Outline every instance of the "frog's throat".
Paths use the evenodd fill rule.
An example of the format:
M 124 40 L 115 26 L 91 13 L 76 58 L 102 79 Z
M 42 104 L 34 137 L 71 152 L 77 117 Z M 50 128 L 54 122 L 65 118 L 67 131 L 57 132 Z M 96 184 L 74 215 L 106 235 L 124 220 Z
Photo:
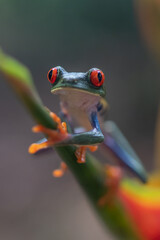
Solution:
M 103 111 L 100 112 L 103 112 L 107 110 L 109 106 L 108 107 L 108 103 L 105 98 L 97 93 L 91 92 L 88 91 L 84 89 L 80 89 L 75 87 L 76 88 L 70 87 L 56 87 L 58 88 L 51 89 L 51 93 L 55 94 L 59 95 L 57 94 L 62 94 L 64 90 L 65 91 L 75 91 L 73 92 L 77 91 L 77 95 L 79 91 L 79 93 L 85 93 L 91 96 L 95 96 L 100 97 L 100 103 L 102 104 L 103 108 L 102 107 Z

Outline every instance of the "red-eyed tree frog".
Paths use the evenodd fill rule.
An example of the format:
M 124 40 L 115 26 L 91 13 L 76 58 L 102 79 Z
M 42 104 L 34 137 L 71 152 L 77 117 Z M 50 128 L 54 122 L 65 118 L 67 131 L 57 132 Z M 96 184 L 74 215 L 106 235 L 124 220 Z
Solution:
M 54 130 L 48 129 L 42 126 L 36 126 L 33 130 L 36 132 L 42 132 L 49 137 L 48 138 L 31 145 L 29 149 L 29 153 L 34 153 L 43 148 L 46 148 L 54 145 L 58 146 L 65 145 L 74 145 L 78 147 L 75 153 L 77 158 L 77 162 L 81 163 L 85 163 L 85 153 L 87 148 L 94 152 L 97 148 L 97 145 L 100 144 L 104 147 L 106 151 L 111 152 L 122 164 L 126 166 L 144 182 L 147 181 L 146 173 L 139 159 L 129 144 L 116 125 L 111 120 L 104 123 L 100 117 L 101 112 L 107 109 L 108 104 L 105 99 L 106 93 L 104 85 L 105 77 L 103 72 L 97 68 L 93 68 L 84 73 L 80 72 L 67 72 L 63 67 L 58 66 L 49 70 L 47 77 L 51 85 L 51 92 L 60 96 L 61 115 L 61 119 L 53 113 L 50 113 L 51 117 L 58 123 L 58 130 Z M 81 129 L 73 128 L 71 123 L 74 118 L 81 128 Z M 70 130 L 66 130 L 68 125 Z M 63 170 L 65 167 L 62 163 Z

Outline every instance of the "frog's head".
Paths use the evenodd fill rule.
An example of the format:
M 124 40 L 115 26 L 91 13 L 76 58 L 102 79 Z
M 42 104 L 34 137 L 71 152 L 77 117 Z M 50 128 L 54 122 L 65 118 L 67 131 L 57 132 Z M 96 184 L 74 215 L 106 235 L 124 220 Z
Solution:
M 85 73 L 73 72 L 69 73 L 59 66 L 56 67 L 51 69 L 50 69 L 47 76 L 49 81 L 50 82 L 52 86 L 51 91 L 53 93 L 57 93 L 57 94 L 68 89 L 76 90 L 86 92 L 103 97 L 105 96 L 105 89 L 103 85 L 105 77 L 104 78 L 104 73 L 100 70 L 96 68 L 91 69 Z

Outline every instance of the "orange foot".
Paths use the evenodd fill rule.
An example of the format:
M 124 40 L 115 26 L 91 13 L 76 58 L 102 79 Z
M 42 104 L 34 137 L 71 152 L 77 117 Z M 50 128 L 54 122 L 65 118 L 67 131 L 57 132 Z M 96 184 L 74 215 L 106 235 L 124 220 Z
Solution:
M 105 184 L 107 188 L 107 193 L 98 200 L 98 205 L 100 206 L 104 206 L 106 203 L 111 204 L 112 204 L 115 196 L 118 192 L 120 181 L 122 177 L 122 171 L 120 167 L 111 166 L 107 165 L 109 166 L 106 166 L 106 180 Z
M 99 146 L 89 146 L 85 145 L 87 146 L 82 146 L 78 148 L 77 149 L 75 153 L 75 154 L 77 158 L 77 163 L 85 163 L 85 159 L 86 153 L 87 148 L 92 152 L 96 151 L 98 147 Z
M 48 136 L 48 140 L 46 142 L 40 143 L 34 143 L 30 145 L 29 150 L 28 150 L 30 154 L 33 154 L 42 149 L 47 148 L 54 145 L 55 144 L 62 141 L 63 140 L 68 136 L 66 123 L 65 122 L 61 122 L 61 120 L 55 113 L 51 112 L 50 111 L 50 115 L 52 119 L 56 122 L 58 126 L 57 125 L 57 130 L 53 130 L 45 127 L 42 125 L 38 125 L 32 128 L 32 131 L 37 133 L 40 132 L 41 132 Z
M 66 171 L 68 167 L 67 166 L 64 162 L 61 162 L 60 168 L 53 171 L 52 174 L 54 177 L 58 178 L 63 176 Z

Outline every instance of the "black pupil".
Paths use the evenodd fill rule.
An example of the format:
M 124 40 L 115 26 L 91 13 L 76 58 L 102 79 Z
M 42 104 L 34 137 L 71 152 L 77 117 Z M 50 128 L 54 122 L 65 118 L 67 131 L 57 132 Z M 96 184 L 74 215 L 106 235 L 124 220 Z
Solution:
M 102 80 L 102 75 L 99 71 L 98 74 L 98 79 L 100 83 Z
M 53 70 L 52 69 L 49 73 L 48 78 L 49 76 L 49 80 L 51 80 L 52 76 L 52 74 Z

